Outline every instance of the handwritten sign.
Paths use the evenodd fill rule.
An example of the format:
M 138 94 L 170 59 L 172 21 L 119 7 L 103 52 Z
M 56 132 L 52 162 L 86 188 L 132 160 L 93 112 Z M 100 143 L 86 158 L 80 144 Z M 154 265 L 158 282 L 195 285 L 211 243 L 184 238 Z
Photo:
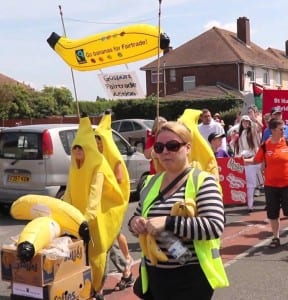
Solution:
M 98 74 L 98 76 L 102 85 L 106 91 L 110 99 L 138 99 L 145 98 L 144 94 L 137 77 L 136 72 L 121 72 L 105 74 Z
M 247 201 L 247 192 L 245 172 L 244 163 L 242 158 L 228 157 L 230 158 L 217 158 L 218 167 L 219 171 L 220 179 L 220 183 L 222 188 L 223 196 L 223 204 L 245 204 Z

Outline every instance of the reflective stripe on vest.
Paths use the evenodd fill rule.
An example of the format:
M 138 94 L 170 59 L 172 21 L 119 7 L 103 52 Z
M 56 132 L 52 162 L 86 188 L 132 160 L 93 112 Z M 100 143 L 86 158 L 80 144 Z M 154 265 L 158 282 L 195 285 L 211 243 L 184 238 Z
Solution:
M 193 241 L 196 254 L 202 269 L 209 283 L 213 289 L 230 286 L 229 284 L 224 267 L 220 254 L 220 239 L 214 239 L 210 240 L 195 240 Z M 163 174 L 158 174 L 148 179 L 148 183 L 146 183 L 141 193 L 143 192 L 143 197 L 139 197 L 142 202 L 142 216 L 147 217 L 150 208 L 153 201 L 158 194 L 160 189 L 163 178 Z M 189 174 L 185 189 L 185 199 L 191 199 L 195 200 L 199 188 L 202 184 L 208 173 L 197 169 L 192 169 Z M 141 271 L 142 287 L 143 294 L 148 290 L 148 276 L 144 258 L 142 253 Z

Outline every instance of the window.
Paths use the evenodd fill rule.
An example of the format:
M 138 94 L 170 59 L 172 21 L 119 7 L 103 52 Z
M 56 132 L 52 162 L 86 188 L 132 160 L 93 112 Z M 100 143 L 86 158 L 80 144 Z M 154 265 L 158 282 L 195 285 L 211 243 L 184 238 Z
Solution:
M 153 70 L 155 71 L 151 71 L 151 82 L 153 83 L 157 83 L 158 78 L 158 74 L 157 70 Z M 159 83 L 163 82 L 164 81 L 163 70 L 160 70 L 159 73 Z
M 134 130 L 133 125 L 130 121 L 125 121 L 121 123 L 119 130 L 119 132 L 123 132 L 132 131 Z
M 281 72 L 277 71 L 275 73 L 275 81 L 277 86 L 281 86 L 282 84 L 282 79 Z
M 195 76 L 187 76 L 183 77 L 183 91 L 188 91 L 194 89 L 196 85 L 196 81 Z
M 172 82 L 176 82 L 176 69 L 170 69 L 169 72 L 169 81 Z
M 42 158 L 41 149 L 41 135 L 37 133 L 30 133 L 18 132 L 14 133 L 4 133 L 1 135 L 0 148 L 0 157 L 3 158 L 19 159 L 24 160 L 34 160 Z
M 263 74 L 263 84 L 268 85 L 270 85 L 270 83 L 269 70 L 265 70 Z

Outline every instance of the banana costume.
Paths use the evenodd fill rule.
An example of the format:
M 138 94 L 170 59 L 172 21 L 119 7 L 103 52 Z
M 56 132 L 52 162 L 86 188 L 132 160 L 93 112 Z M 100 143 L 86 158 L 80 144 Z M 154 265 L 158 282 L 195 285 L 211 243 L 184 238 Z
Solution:
M 60 226 L 61 231 L 61 235 L 67 234 L 73 236 L 77 238 L 81 238 L 79 230 L 81 225 L 86 221 L 83 214 L 75 207 L 70 204 L 63 201 L 59 199 L 53 197 L 40 195 L 29 194 L 21 197 L 14 201 L 11 207 L 10 212 L 11 216 L 15 219 L 22 220 L 32 220 L 38 217 L 48 216 L 57 222 Z
M 77 40 L 72 40 L 65 37 L 61 37 L 54 32 L 50 36 L 47 40 L 48 43 L 71 68 L 81 71 L 90 71 L 117 65 L 121 64 L 125 64 L 152 57 L 158 54 L 158 45 L 159 31 L 157 26 L 155 26 L 144 24 L 136 24 L 97 34 Z M 162 32 L 160 35 L 160 52 L 169 46 L 170 39 Z
M 27 262 L 31 260 L 38 252 L 44 248 L 50 243 L 57 237 L 59 237 L 61 233 L 60 226 L 56 221 L 49 217 L 43 216 L 45 217 L 39 217 L 27 223 L 21 232 L 17 242 L 17 254 L 21 261 Z
M 97 292 L 101 287 L 105 269 L 107 252 L 110 248 L 120 230 L 126 210 L 127 205 L 113 172 L 105 158 L 98 150 L 93 130 L 89 118 L 85 117 L 80 119 L 80 125 L 72 145 L 72 149 L 76 145 L 81 146 L 84 151 L 85 159 L 81 167 L 78 167 L 75 156 L 74 150 L 72 150 L 71 161 L 67 186 L 64 196 L 64 200 L 79 209 L 84 216 L 88 223 L 90 232 L 91 239 L 89 243 L 88 252 L 89 260 L 92 268 L 93 280 L 93 287 Z
M 189 160 L 191 164 L 192 162 L 193 167 L 196 167 L 200 169 L 209 173 L 213 174 L 219 182 L 219 173 L 218 168 L 217 161 L 213 152 L 210 146 L 207 142 L 202 136 L 198 129 L 198 121 L 200 116 L 202 112 L 199 110 L 189 109 L 185 109 L 184 113 L 180 117 L 178 120 L 186 125 L 190 129 L 192 137 L 192 145 Z
M 126 165 L 120 152 L 117 146 L 114 141 L 112 132 L 111 123 L 111 114 L 107 111 L 102 117 L 97 128 L 93 132 L 100 137 L 103 145 L 103 151 L 102 153 L 106 159 L 115 175 L 115 169 L 118 163 L 121 165 L 121 181 L 119 184 L 124 198 L 128 206 L 130 195 L 130 183 L 129 174 Z

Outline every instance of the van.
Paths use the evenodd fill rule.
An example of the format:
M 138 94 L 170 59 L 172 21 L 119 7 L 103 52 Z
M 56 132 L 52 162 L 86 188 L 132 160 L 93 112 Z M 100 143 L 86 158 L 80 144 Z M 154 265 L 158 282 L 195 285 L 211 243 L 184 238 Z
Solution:
M 79 126 L 79 124 L 38 124 L 36 125 L 29 125 L 7 128 L 3 129 L 0 133 L 0 204 L 4 209 L 11 205 L 16 199 L 25 194 L 38 194 L 61 198 L 65 192 L 70 164 L 71 146 Z M 149 172 L 149 162 L 142 153 L 136 151 L 136 148 L 132 146 L 118 133 L 113 130 L 113 138 L 126 164 L 130 178 L 131 192 L 136 192 L 138 184 Z

